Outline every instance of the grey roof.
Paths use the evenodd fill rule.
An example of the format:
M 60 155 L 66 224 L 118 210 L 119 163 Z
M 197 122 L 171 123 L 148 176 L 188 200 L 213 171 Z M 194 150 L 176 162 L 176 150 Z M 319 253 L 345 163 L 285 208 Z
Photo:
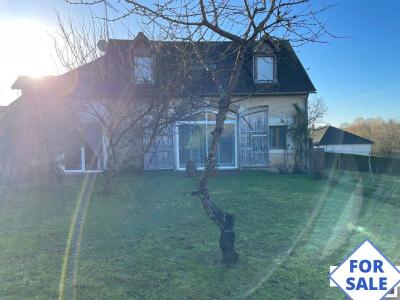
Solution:
M 94 93 L 112 95 L 130 94 L 148 89 L 153 90 L 154 86 L 139 86 L 134 83 L 132 72 L 133 58 L 143 39 L 151 46 L 162 50 L 157 52 L 156 65 L 163 65 L 162 71 L 156 73 L 156 83 L 172 73 L 177 71 L 173 61 L 182 54 L 180 48 L 190 48 L 188 43 L 171 41 L 152 41 L 139 34 L 134 40 L 119 40 L 111 39 L 108 43 L 106 53 L 98 59 L 57 77 L 64 82 L 72 81 L 74 92 Z M 289 42 L 285 40 L 279 40 L 275 48 L 275 53 L 277 60 L 277 82 L 255 83 L 253 77 L 253 49 L 248 50 L 240 77 L 234 94 L 282 94 L 295 93 L 299 94 L 315 92 L 315 88 Z M 205 49 L 208 63 L 214 65 L 224 84 L 227 80 L 234 63 L 237 49 L 232 42 L 224 42 L 211 41 L 197 43 L 197 49 Z M 189 94 L 212 95 L 217 94 L 217 87 L 207 72 L 199 76 L 199 70 L 194 69 L 192 79 L 185 85 L 185 92 Z M 100 80 L 95 69 L 105 63 L 107 64 L 109 77 L 105 80 Z M 17 81 L 13 88 L 20 88 L 23 84 Z
M 373 144 L 374 142 L 370 140 L 341 129 L 337 128 L 333 126 L 328 126 L 322 127 L 316 129 L 311 132 L 311 136 L 314 145 L 323 145 L 356 144 Z
M 235 93 L 240 94 L 260 94 L 283 93 L 304 93 L 315 92 L 316 90 L 294 51 L 288 41 L 284 40 L 280 40 L 279 45 L 276 49 L 277 65 L 277 82 L 265 83 L 255 83 L 253 77 L 253 49 L 249 49 L 246 54 L 244 65 L 241 72 Z M 234 64 L 237 51 L 231 42 L 214 42 L 216 41 L 197 43 L 197 48 L 206 52 L 202 55 L 206 57 L 209 65 L 214 65 L 223 82 L 227 82 L 230 71 Z M 181 42 L 168 42 L 150 41 L 150 43 L 156 44 L 164 49 L 158 60 L 162 62 L 169 61 L 174 61 L 173 57 L 181 55 L 179 49 L 189 49 L 187 43 Z M 198 80 L 193 82 L 191 89 L 195 92 L 201 94 L 217 94 L 217 87 L 208 74 L 204 74 L 204 76 L 192 76 Z M 114 56 L 121 51 L 129 51 L 136 48 L 136 40 L 110 40 L 108 46 L 106 55 Z M 162 74 L 158 74 L 158 78 L 162 77 Z M 163 73 L 167 69 L 164 66 Z M 174 70 L 169 70 L 170 73 Z M 198 70 L 193 71 L 198 73 Z

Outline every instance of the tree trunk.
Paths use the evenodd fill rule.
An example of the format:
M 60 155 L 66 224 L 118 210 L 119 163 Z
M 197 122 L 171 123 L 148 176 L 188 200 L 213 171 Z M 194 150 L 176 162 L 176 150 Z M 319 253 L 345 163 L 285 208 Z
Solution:
M 219 243 L 222 254 L 222 259 L 223 263 L 230 264 L 236 263 L 238 259 L 238 255 L 235 249 L 234 215 L 219 209 L 211 199 L 208 190 L 208 179 L 217 166 L 216 161 L 216 155 L 217 149 L 223 130 L 224 123 L 231 103 L 231 96 L 237 85 L 238 78 L 243 65 L 244 56 L 246 49 L 244 46 L 240 46 L 237 55 L 235 63 L 227 86 L 224 91 L 220 86 L 220 97 L 218 103 L 218 112 L 216 118 L 216 124 L 212 134 L 211 148 L 210 147 L 205 169 L 200 179 L 198 187 L 198 191 L 194 193 L 200 197 L 204 209 L 209 217 L 220 229 L 220 238 Z
M 116 168 L 116 163 L 117 163 L 116 159 L 114 155 L 115 151 L 114 150 L 111 146 L 109 146 L 108 153 L 108 158 L 105 171 L 104 172 L 105 183 L 103 189 L 104 193 L 108 195 L 112 194 L 114 190 L 114 186 L 113 182 L 116 175 L 117 175 Z
M 220 238 L 219 243 L 222 254 L 222 259 L 223 263 L 230 264 L 237 262 L 238 256 L 235 249 L 234 215 L 219 209 L 211 199 L 208 190 L 208 180 L 212 172 L 216 167 L 216 150 L 223 130 L 223 126 L 230 102 L 225 100 L 221 104 L 218 111 L 215 129 L 212 133 L 212 141 L 205 170 L 200 180 L 198 193 L 202 202 L 204 208 L 209 218 L 220 228 Z
M 227 264 L 234 263 L 238 260 L 238 255 L 235 250 L 235 243 L 234 222 L 234 215 L 225 212 L 222 229 L 220 231 L 220 239 L 219 243 L 222 254 L 222 261 Z

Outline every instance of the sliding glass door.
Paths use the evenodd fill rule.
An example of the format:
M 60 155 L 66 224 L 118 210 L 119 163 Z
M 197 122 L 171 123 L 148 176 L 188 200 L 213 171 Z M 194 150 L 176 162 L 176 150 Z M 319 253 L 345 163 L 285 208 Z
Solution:
M 194 161 L 198 168 L 204 168 L 210 145 L 211 147 L 212 136 L 211 134 L 215 127 L 215 117 L 209 115 L 213 113 L 205 113 L 204 119 L 200 118 L 200 120 L 184 122 L 180 123 L 177 127 L 177 158 L 178 163 L 177 168 L 183 170 L 189 160 Z M 236 161 L 236 117 L 231 115 L 225 123 L 224 129 L 217 152 L 217 166 L 220 168 L 234 168 L 237 166 Z
M 191 160 L 195 162 L 197 167 L 204 167 L 207 154 L 206 125 L 204 124 L 183 124 L 178 126 L 179 142 L 179 158 L 180 168 L 185 168 L 187 161 Z
M 217 167 L 235 167 L 235 124 L 225 124 L 223 132 L 220 141 L 217 152 Z M 209 125 L 207 128 L 207 138 L 211 146 L 211 140 L 212 136 L 211 133 L 214 129 L 216 125 Z

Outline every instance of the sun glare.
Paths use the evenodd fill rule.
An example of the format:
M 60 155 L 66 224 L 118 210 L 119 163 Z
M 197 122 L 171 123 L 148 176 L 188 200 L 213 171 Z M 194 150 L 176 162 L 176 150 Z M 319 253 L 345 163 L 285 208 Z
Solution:
M 33 77 L 40 77 L 46 75 L 51 75 L 56 73 L 56 66 L 52 39 L 50 34 L 55 31 L 52 27 L 36 21 L 28 19 L 0 19 L 0 26 L 0 105 L 6 105 L 13 101 L 20 95 L 18 91 L 11 90 L 11 85 L 19 75 L 25 75 Z
M 0 34 L 1 38 L 0 57 L 0 78 L 19 75 L 26 75 L 36 77 L 55 73 L 55 65 L 53 53 L 52 40 L 50 36 L 51 28 L 44 24 L 31 20 L 18 20 L 10 20 L 0 21 Z

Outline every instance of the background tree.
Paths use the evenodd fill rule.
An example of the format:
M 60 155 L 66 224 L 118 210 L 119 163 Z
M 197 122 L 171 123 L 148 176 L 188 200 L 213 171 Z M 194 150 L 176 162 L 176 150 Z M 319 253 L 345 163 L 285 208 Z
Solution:
M 400 156 L 400 121 L 393 119 L 385 120 L 379 117 L 377 118 L 370 118 L 366 119 L 362 118 L 358 118 L 349 124 L 342 124 L 340 127 L 353 133 L 369 139 L 373 141 L 372 152 L 375 155 L 389 157 L 396 157 Z
M 199 64 L 209 73 L 218 90 L 218 96 L 216 100 L 217 114 L 215 127 L 212 133 L 212 139 L 205 168 L 196 190 L 193 194 L 199 197 L 208 216 L 220 229 L 220 245 L 224 262 L 229 263 L 235 262 L 238 257 L 234 247 L 235 236 L 234 231 L 234 216 L 219 209 L 210 197 L 208 185 L 210 175 L 216 167 L 216 153 L 226 117 L 233 103 L 232 96 L 236 88 L 241 70 L 247 53 L 254 51 L 264 43 L 279 45 L 279 39 L 287 39 L 297 45 L 312 42 L 320 41 L 322 36 L 327 34 L 324 23 L 319 20 L 319 16 L 330 6 L 325 6 L 318 8 L 313 7 L 309 0 L 253 0 L 229 1 L 223 0 L 195 1 L 181 0 L 159 1 L 155 0 L 150 4 L 144 1 L 125 0 L 125 12 L 108 21 L 120 20 L 133 15 L 141 17 L 142 24 L 156 27 L 156 31 L 161 39 L 185 41 L 192 44 L 194 52 Z M 223 74 L 211 68 L 207 57 L 199 46 L 201 41 L 209 40 L 227 40 L 232 42 L 231 53 L 234 57 L 231 69 Z M 103 0 L 68 1 L 67 2 L 88 5 L 104 4 Z
M 319 124 L 323 123 L 323 118 L 326 114 L 328 111 L 328 107 L 323 97 L 315 97 L 308 100 L 308 116 L 307 127 L 310 129 L 316 128 Z

